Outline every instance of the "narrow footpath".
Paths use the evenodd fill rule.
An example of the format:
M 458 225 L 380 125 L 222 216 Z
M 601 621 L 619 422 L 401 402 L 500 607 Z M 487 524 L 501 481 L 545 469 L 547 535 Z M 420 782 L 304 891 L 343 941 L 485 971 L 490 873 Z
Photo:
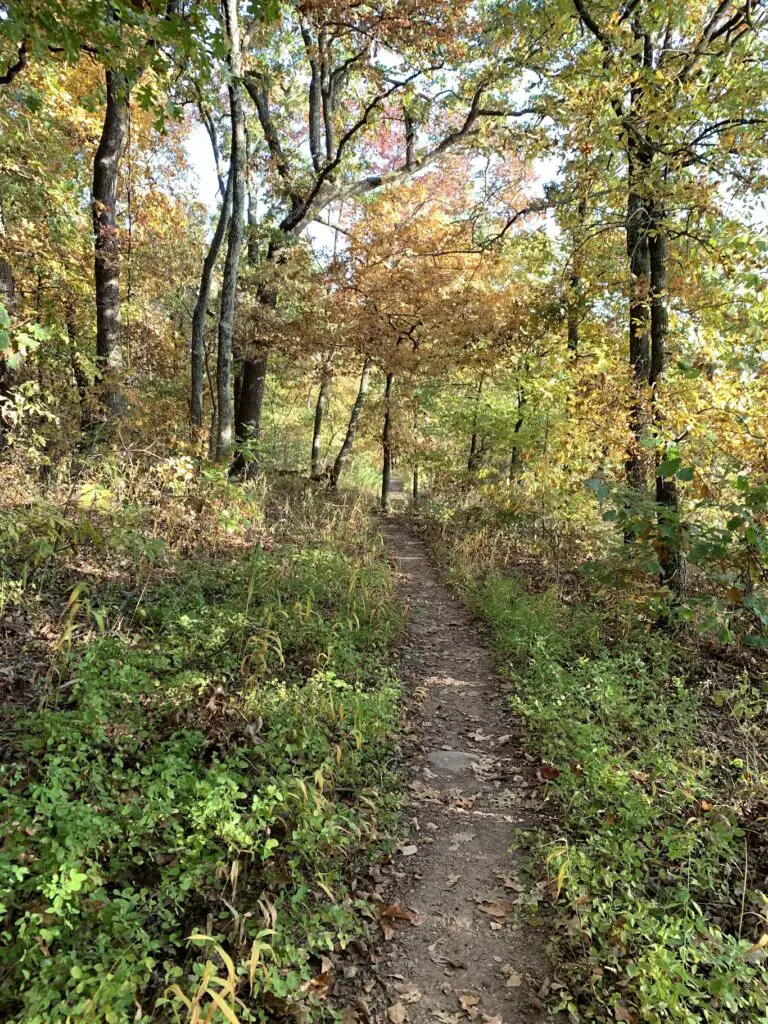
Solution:
M 381 526 L 409 612 L 403 674 L 413 696 L 423 703 L 419 723 L 414 724 L 409 765 L 409 801 L 404 815 L 412 830 L 397 851 L 390 893 L 391 903 L 384 912 L 386 958 L 377 969 L 388 999 L 378 1018 L 391 1024 L 434 1022 L 456 1024 L 471 1019 L 488 1024 L 525 1024 L 542 1021 L 550 972 L 545 953 L 546 929 L 532 926 L 528 910 L 542 893 L 519 877 L 532 830 L 540 825 L 541 787 L 521 748 L 519 730 L 507 704 L 505 687 L 493 667 L 489 649 L 468 611 L 452 596 L 428 558 L 424 544 L 394 519 Z

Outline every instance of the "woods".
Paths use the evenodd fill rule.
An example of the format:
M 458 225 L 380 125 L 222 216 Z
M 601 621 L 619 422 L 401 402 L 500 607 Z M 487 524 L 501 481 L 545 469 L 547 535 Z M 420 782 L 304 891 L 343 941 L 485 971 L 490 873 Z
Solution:
M 533 836 L 509 824 L 527 859 L 514 900 L 522 921 L 539 909 L 552 939 L 551 964 L 514 1011 L 526 1024 L 551 1011 L 575 1022 L 754 1024 L 768 1019 L 764 966 L 768 942 L 768 665 L 768 10 L 762 0 L 609 3 L 605 0 L 201 0 L 21 0 L 0 5 L 0 803 L 5 836 L 0 847 L 0 1017 L 21 1022 L 322 1020 L 503 1024 L 504 1015 L 439 991 L 378 1005 L 366 981 L 396 940 L 398 866 L 415 787 L 404 782 L 413 730 L 441 727 L 428 701 L 419 727 L 401 656 L 413 646 L 392 561 L 400 527 L 383 543 L 379 524 L 402 520 L 490 636 L 515 740 L 510 801 L 529 768 L 550 822 Z M 484 733 L 456 719 L 451 744 Z M 429 587 L 409 583 L 430 616 Z

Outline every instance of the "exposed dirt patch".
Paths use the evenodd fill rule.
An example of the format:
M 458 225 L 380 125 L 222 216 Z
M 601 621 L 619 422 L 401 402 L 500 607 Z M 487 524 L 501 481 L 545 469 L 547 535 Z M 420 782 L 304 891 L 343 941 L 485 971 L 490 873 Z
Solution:
M 469 1019 L 517 1024 L 540 1021 L 551 973 L 544 950 L 546 934 L 529 923 L 531 903 L 542 895 L 520 876 L 528 845 L 527 833 L 542 824 L 540 787 L 523 752 L 518 727 L 506 704 L 504 685 L 495 671 L 487 644 L 465 608 L 450 593 L 427 558 L 424 544 L 396 521 L 386 521 L 382 527 L 410 613 L 403 671 L 414 692 L 423 699 L 423 717 L 410 754 L 409 812 L 411 831 L 398 850 L 383 920 L 386 953 L 376 972 L 388 999 L 375 1018 L 395 1024 L 440 1021 L 447 1024 Z

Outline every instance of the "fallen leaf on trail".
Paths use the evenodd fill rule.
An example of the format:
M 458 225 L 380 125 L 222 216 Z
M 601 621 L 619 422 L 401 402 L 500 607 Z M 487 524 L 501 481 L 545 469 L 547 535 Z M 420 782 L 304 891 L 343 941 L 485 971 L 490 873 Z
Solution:
M 446 878 L 443 888 L 449 890 L 453 888 L 457 883 L 461 877 L 460 875 L 453 875 Z
M 502 929 L 502 925 L 498 922 L 496 921 L 492 921 L 490 925 L 491 930 L 497 931 Z
M 398 848 L 402 856 L 407 857 L 415 855 L 418 851 L 418 847 L 413 844 L 409 844 Z
M 506 987 L 515 988 L 522 986 L 522 977 L 518 972 L 511 970 L 506 975 Z
M 405 1009 L 401 1003 L 398 1002 L 388 1007 L 387 1012 L 387 1016 L 391 1024 L 403 1024 L 407 1016 Z
M 510 900 L 500 900 L 496 901 L 481 901 L 480 909 L 491 917 L 500 918 L 505 918 L 507 914 L 515 908 L 515 903 Z
M 497 876 L 505 888 L 513 890 L 517 892 L 522 892 L 524 888 L 517 879 L 511 876 L 499 875 Z
M 303 983 L 301 987 L 301 991 L 314 997 L 319 1000 L 325 999 L 328 994 L 328 983 L 329 985 L 328 973 L 326 972 L 315 977 Z
M 634 1024 L 638 1020 L 637 1015 L 621 1004 L 617 1004 L 614 1008 L 614 1017 L 617 1022 L 626 1022 L 626 1024 Z
M 412 923 L 416 916 L 414 912 L 406 908 L 400 902 L 395 902 L 387 906 L 379 908 L 379 917 L 382 919 L 389 919 L 404 920 Z
M 554 765 L 548 764 L 542 764 L 537 771 L 537 776 L 540 781 L 551 781 L 559 777 L 560 771 Z
M 359 1018 L 356 1010 L 352 1006 L 347 1006 L 341 1011 L 340 1018 L 341 1024 L 356 1024 Z
M 381 925 L 384 941 L 388 942 L 392 940 L 394 936 L 394 928 L 390 925 L 385 922 L 381 922 Z
M 480 997 L 471 993 L 461 993 L 458 997 L 462 1009 L 466 1010 L 471 1007 L 478 1005 L 480 1001 Z

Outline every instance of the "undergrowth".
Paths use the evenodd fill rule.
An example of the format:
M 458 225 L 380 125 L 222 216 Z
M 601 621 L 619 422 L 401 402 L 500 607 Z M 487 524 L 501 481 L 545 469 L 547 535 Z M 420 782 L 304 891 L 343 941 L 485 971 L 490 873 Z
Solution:
M 546 567 L 539 573 L 539 593 L 532 593 L 506 561 L 501 572 L 491 553 L 504 543 L 469 531 L 450 534 L 445 529 L 432 535 L 457 584 L 490 625 L 503 667 L 513 684 L 512 707 L 527 722 L 530 742 L 543 763 L 542 775 L 562 811 L 563 837 L 543 837 L 538 855 L 551 880 L 562 987 L 553 1006 L 580 1022 L 615 1021 L 687 1024 L 765 1024 L 768 1020 L 768 984 L 765 973 L 768 918 L 766 894 L 768 790 L 766 688 L 759 676 L 703 657 L 683 639 L 650 629 L 629 608 L 606 603 L 582 589 L 570 594 L 546 582 Z
M 0 886 L 0 1018 L 24 1023 L 170 1020 L 251 1021 L 294 1011 L 320 1012 L 322 958 L 358 933 L 366 908 L 349 886 L 366 859 L 388 846 L 394 803 L 390 738 L 397 713 L 398 683 L 387 666 L 389 642 L 400 623 L 385 563 L 355 502 L 337 507 L 299 489 L 293 494 L 232 488 L 219 475 L 125 496 L 126 479 L 103 472 L 87 493 L 69 488 L 5 510 L 5 613 L 47 637 L 38 676 L 22 684 L 2 722 Z M 25 646 L 11 650 L 24 668 Z M 59 605 L 45 605 L 58 586 Z

